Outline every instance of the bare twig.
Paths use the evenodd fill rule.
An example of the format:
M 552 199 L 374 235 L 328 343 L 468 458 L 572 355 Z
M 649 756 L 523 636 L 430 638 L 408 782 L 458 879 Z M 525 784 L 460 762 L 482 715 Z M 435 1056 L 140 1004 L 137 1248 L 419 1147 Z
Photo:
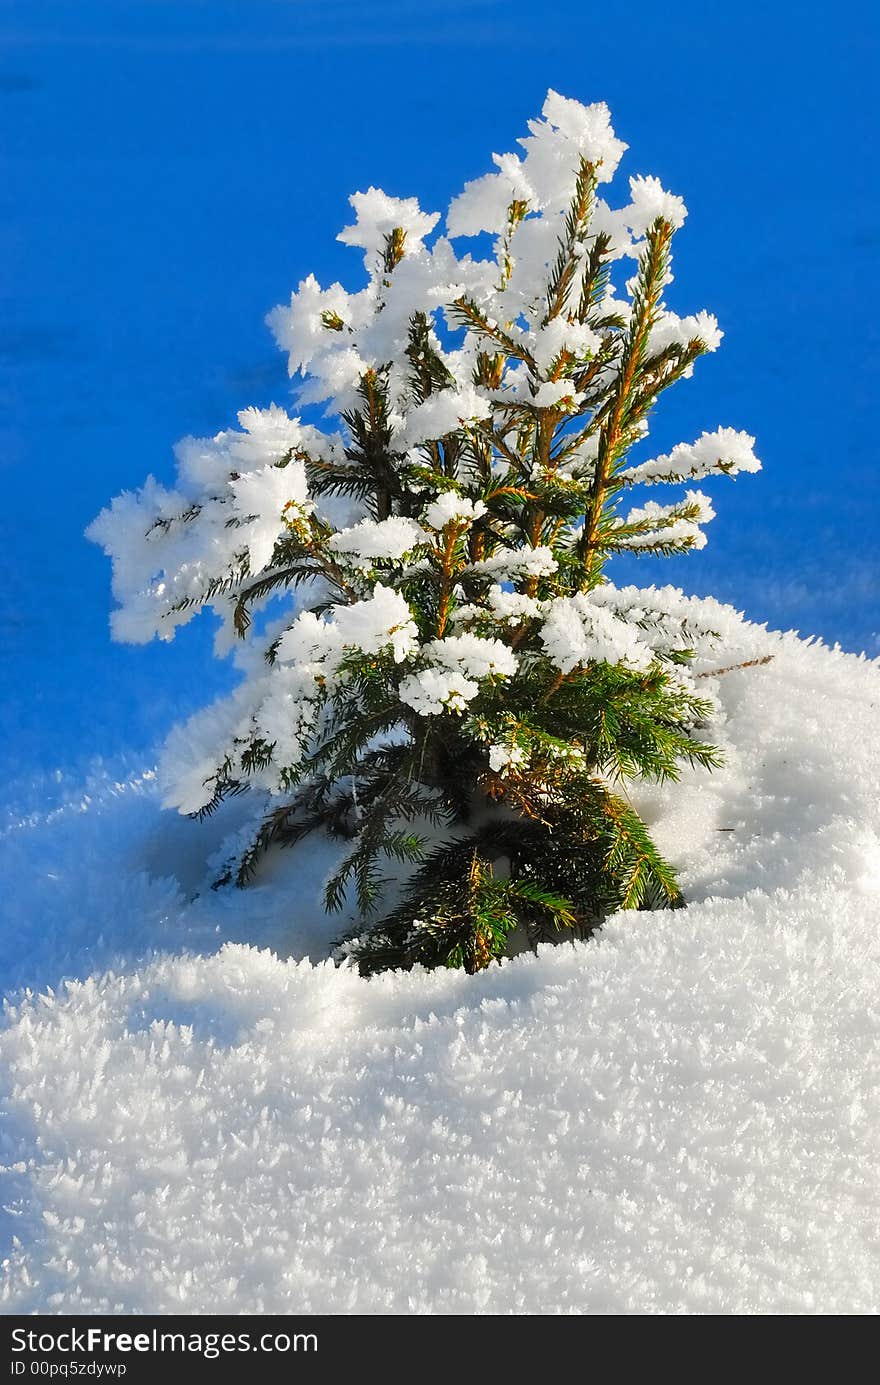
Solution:
M 713 670 L 707 670 L 695 675 L 699 678 L 716 677 L 724 675 L 733 671 L 764 665 L 772 661 L 774 657 L 773 655 L 767 655 L 762 657 L 749 660 L 733 665 L 728 666 Z

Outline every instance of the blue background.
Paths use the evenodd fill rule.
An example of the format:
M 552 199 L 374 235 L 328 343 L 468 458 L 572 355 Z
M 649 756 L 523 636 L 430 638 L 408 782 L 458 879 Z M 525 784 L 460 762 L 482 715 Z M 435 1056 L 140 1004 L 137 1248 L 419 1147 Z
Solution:
M 876 19 L 868 6 L 802 4 L 527 4 L 520 0 L 388 0 L 380 6 L 346 0 L 151 0 L 0 0 L 0 357 L 3 576 L 0 594 L 5 722 L 0 773 L 16 778 L 130 750 L 146 755 L 172 722 L 227 684 L 230 672 L 210 659 L 210 629 L 199 621 L 169 646 L 117 647 L 108 642 L 109 564 L 81 530 L 110 496 L 153 473 L 170 480 L 174 440 L 230 426 L 240 406 L 290 401 L 286 367 L 262 320 L 307 272 L 359 286 L 360 256 L 335 243 L 351 191 L 374 183 L 440 211 L 465 180 L 486 171 L 492 150 L 510 150 L 550 86 L 584 101 L 607 100 L 619 135 L 631 145 L 622 171 L 655 173 L 689 204 L 669 303 L 681 313 L 708 306 L 727 333 L 722 349 L 665 399 L 652 432 L 657 450 L 723 423 L 755 433 L 765 472 L 713 487 L 719 513 L 703 553 L 658 568 L 642 563 L 637 580 L 667 580 L 732 602 L 753 618 L 879 653 L 875 392 L 877 340 Z

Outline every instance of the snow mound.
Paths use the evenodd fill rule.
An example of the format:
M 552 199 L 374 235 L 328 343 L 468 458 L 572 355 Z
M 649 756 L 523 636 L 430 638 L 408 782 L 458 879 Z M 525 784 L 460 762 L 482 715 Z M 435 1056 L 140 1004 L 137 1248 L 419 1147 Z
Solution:
M 876 663 L 749 626 L 726 662 L 772 656 L 772 661 L 718 677 L 725 769 L 638 796 L 660 844 L 678 865 L 690 906 L 682 912 L 617 915 L 593 943 L 549 947 L 472 978 L 456 973 L 387 975 L 366 982 L 324 960 L 334 931 L 314 906 L 333 849 L 285 854 L 266 882 L 243 894 L 202 892 L 206 861 L 235 821 L 195 828 L 160 813 L 152 778 L 98 782 L 52 811 L 11 814 L 3 840 L 6 979 L 14 993 L 0 1035 L 0 1236 L 5 1241 L 1 1302 L 5 1312 L 150 1312 L 868 1314 L 880 1311 L 880 1149 L 873 1134 L 880 1116 L 880 936 L 880 669 Z

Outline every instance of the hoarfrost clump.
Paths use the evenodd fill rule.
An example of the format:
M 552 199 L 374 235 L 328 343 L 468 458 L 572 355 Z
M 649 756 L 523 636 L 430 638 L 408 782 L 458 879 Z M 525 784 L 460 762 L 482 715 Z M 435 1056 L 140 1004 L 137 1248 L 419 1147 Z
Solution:
M 442 530 L 450 523 L 460 523 L 471 524 L 486 514 L 486 505 L 481 501 L 473 501 L 452 491 L 445 491 L 437 499 L 427 506 L 425 513 L 425 521 L 433 530 Z
M 620 788 L 629 778 L 673 779 L 683 761 L 709 769 L 719 758 L 701 734 L 713 704 L 694 677 L 692 659 L 723 639 L 678 592 L 613 587 L 604 568 L 617 552 L 679 554 L 702 547 L 712 503 L 695 489 L 662 506 L 651 499 L 621 508 L 638 484 L 680 483 L 759 470 L 751 437 L 726 426 L 645 462 L 636 460 L 658 397 L 722 340 L 716 319 L 705 310 L 679 315 L 669 304 L 672 238 L 687 216 L 683 201 L 650 176 L 632 176 L 624 197 L 602 196 L 625 151 L 604 104 L 585 106 L 551 91 L 515 154 L 494 155 L 495 168 L 452 199 L 441 234 L 439 213 L 372 188 L 351 197 L 355 218 L 339 239 L 363 252 L 365 275 L 353 289 L 307 277 L 268 321 L 289 361 L 299 405 L 322 403 L 333 425 L 319 430 L 275 405 L 242 411 L 237 429 L 179 445 L 177 479 L 170 490 L 154 480 L 114 501 L 89 529 L 114 560 L 115 637 L 135 641 L 168 637 L 205 607 L 219 615 L 218 654 L 240 641 L 243 681 L 235 693 L 171 733 L 161 767 L 168 805 L 199 814 L 253 784 L 275 800 L 227 874 L 244 883 L 266 847 L 323 829 L 351 839 L 350 852 L 326 887 L 329 910 L 353 893 L 363 920 L 343 946 L 365 972 L 418 962 L 478 969 L 506 952 L 510 933 L 524 927 L 534 939 L 563 930 L 589 931 L 612 909 L 680 903 L 675 876 Z M 385 899 L 384 861 L 414 872 L 395 910 L 371 922 Z M 466 239 L 487 232 L 495 238 L 491 256 L 474 259 Z
M 678 443 L 671 452 L 624 470 L 622 477 L 630 484 L 664 481 L 674 482 L 707 477 L 713 472 L 722 472 L 732 476 L 742 472 L 757 472 L 761 465 L 753 451 L 755 439 L 746 433 L 727 428 L 721 428 L 711 433 L 705 432 L 692 444 Z
M 369 567 L 372 559 L 401 560 L 429 538 L 415 520 L 393 516 L 381 521 L 366 519 L 331 536 L 328 543 L 328 549 L 364 560 L 364 565 Z

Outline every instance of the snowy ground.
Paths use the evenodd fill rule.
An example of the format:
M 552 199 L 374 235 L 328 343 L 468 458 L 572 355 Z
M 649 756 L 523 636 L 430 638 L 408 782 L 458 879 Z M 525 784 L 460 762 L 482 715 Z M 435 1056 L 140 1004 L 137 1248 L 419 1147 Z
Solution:
M 751 628 L 720 663 L 771 652 L 773 662 L 720 677 L 727 768 L 639 798 L 662 845 L 679 865 L 690 906 L 682 913 L 619 915 L 593 943 L 549 948 L 473 978 L 454 973 L 385 976 L 368 982 L 320 960 L 333 931 L 312 904 L 330 854 L 286 855 L 269 881 L 246 892 L 193 896 L 224 823 L 199 828 L 159 812 L 151 778 L 97 779 L 75 798 L 56 786 L 57 807 L 12 814 L 3 840 L 4 982 L 14 992 L 0 1036 L 0 1237 L 6 1245 L 0 1301 L 7 1312 L 656 1313 L 873 1313 L 880 1310 L 880 1046 L 880 838 L 880 666 Z

